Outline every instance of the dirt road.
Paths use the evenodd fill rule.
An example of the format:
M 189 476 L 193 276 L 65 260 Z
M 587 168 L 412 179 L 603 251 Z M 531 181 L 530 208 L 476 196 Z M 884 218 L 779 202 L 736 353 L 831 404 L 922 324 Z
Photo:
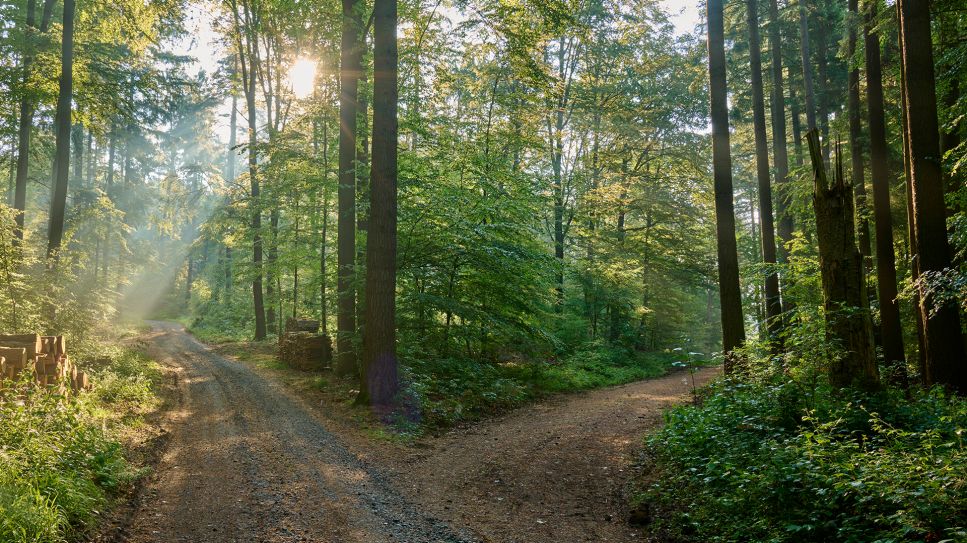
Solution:
M 515 411 L 502 419 L 483 423 L 424 443 L 428 450 L 411 450 L 399 457 L 397 481 L 405 482 L 404 490 L 416 498 L 422 509 L 449 520 L 451 526 L 470 528 L 481 540 L 497 543 L 557 543 L 637 541 L 641 533 L 627 523 L 626 487 L 633 470 L 633 451 L 641 445 L 642 435 L 659 424 L 665 408 L 687 401 L 691 387 L 687 374 L 679 373 L 657 379 L 572 395 L 562 396 Z M 720 367 L 703 369 L 694 376 L 699 387 L 722 373 Z
M 180 325 L 156 322 L 149 342 L 152 356 L 177 369 L 181 399 L 172 419 L 169 442 L 155 474 L 141 492 L 140 504 L 119 540 L 134 542 L 453 542 L 474 541 L 421 512 L 396 491 L 383 474 L 364 463 L 327 430 L 310 411 L 278 385 L 262 378 L 243 365 L 223 358 L 185 333 Z
M 632 541 L 638 536 L 624 521 L 622 493 L 630 471 L 632 445 L 660 420 L 661 409 L 686 398 L 689 388 L 680 375 L 561 398 L 522 409 L 506 417 L 405 447 L 370 439 L 327 417 L 326 413 L 243 364 L 222 357 L 186 334 L 180 325 L 156 322 L 149 341 L 152 355 L 177 371 L 179 400 L 170 419 L 170 438 L 155 473 L 142 489 L 130 519 L 124 523 L 118 541 L 149 542 L 434 542 L 567 543 L 581 541 Z M 719 372 L 709 368 L 695 377 L 702 384 Z

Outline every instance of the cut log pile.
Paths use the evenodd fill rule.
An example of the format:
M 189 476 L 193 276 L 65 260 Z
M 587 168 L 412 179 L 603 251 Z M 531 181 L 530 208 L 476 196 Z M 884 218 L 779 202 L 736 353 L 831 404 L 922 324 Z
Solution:
M 278 357 L 281 361 L 292 367 L 302 370 L 320 370 L 330 366 L 332 354 L 332 343 L 330 338 L 326 335 L 318 333 L 320 326 L 320 321 L 289 318 L 286 323 L 286 331 L 279 336 Z
M 38 334 L 21 334 L 19 335 L 0 335 L 0 376 L 6 380 L 16 380 L 21 378 L 23 372 L 31 372 L 38 385 L 56 386 L 65 390 L 69 387 L 73 391 L 90 389 L 90 382 L 88 376 L 74 365 L 67 355 L 65 336 L 42 336 Z

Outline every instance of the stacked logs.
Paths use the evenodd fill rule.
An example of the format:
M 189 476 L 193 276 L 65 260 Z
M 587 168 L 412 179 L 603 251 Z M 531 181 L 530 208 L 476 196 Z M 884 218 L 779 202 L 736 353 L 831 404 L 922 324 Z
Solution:
M 329 366 L 332 354 L 332 346 L 330 338 L 326 335 L 319 335 L 320 321 L 289 318 L 286 324 L 286 331 L 279 336 L 278 357 L 281 361 L 292 367 L 302 370 L 319 370 Z
M 67 355 L 65 336 L 41 336 L 37 334 L 22 334 L 18 335 L 0 335 L 0 376 L 5 380 L 18 380 L 25 371 L 31 372 L 38 385 L 57 386 L 65 390 L 68 386 L 74 391 L 90 389 L 90 382 L 88 376 L 74 365 Z

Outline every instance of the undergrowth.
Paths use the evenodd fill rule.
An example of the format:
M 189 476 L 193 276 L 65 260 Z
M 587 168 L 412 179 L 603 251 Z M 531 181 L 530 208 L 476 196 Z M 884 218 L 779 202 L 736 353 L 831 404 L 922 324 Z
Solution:
M 682 406 L 667 413 L 665 427 L 647 440 L 647 448 L 655 463 L 657 479 L 636 497 L 650 506 L 655 520 L 651 530 L 667 541 L 724 542 L 755 541 L 784 542 L 834 542 L 967 541 L 967 449 L 965 445 L 967 401 L 937 390 L 913 390 L 909 399 L 896 389 L 874 394 L 834 392 L 824 385 L 806 386 L 780 374 L 758 382 L 723 382 L 710 389 L 701 406 Z
M 409 392 L 420 405 L 420 425 L 428 429 L 442 428 L 496 414 L 554 393 L 573 392 L 616 385 L 663 375 L 681 358 L 674 353 L 642 353 L 592 344 L 558 361 L 495 363 L 453 358 L 447 359 L 404 359 L 404 381 L 409 384 Z
M 161 375 L 158 366 L 136 351 L 117 348 L 100 351 L 97 362 L 80 363 L 92 376 L 93 390 L 76 395 L 65 396 L 40 389 L 27 380 L 10 384 L 0 392 L 0 541 L 7 543 L 42 543 L 76 540 L 94 524 L 113 493 L 123 488 L 139 476 L 139 471 L 126 461 L 121 443 L 123 435 L 141 424 L 143 415 L 159 406 L 155 388 Z

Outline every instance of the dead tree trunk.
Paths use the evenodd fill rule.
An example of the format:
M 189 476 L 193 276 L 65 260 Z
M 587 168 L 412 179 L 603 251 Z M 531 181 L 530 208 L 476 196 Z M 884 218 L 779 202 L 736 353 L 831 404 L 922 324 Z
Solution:
M 806 133 L 814 175 L 814 188 L 813 203 L 816 219 L 827 339 L 842 350 L 830 360 L 829 379 L 832 385 L 838 387 L 855 386 L 866 389 L 876 388 L 879 382 L 872 333 L 872 323 L 864 271 L 863 257 L 856 246 L 852 189 L 846 184 L 843 173 L 841 152 L 837 151 L 834 181 L 830 184 L 826 173 L 818 131 L 814 129 Z

